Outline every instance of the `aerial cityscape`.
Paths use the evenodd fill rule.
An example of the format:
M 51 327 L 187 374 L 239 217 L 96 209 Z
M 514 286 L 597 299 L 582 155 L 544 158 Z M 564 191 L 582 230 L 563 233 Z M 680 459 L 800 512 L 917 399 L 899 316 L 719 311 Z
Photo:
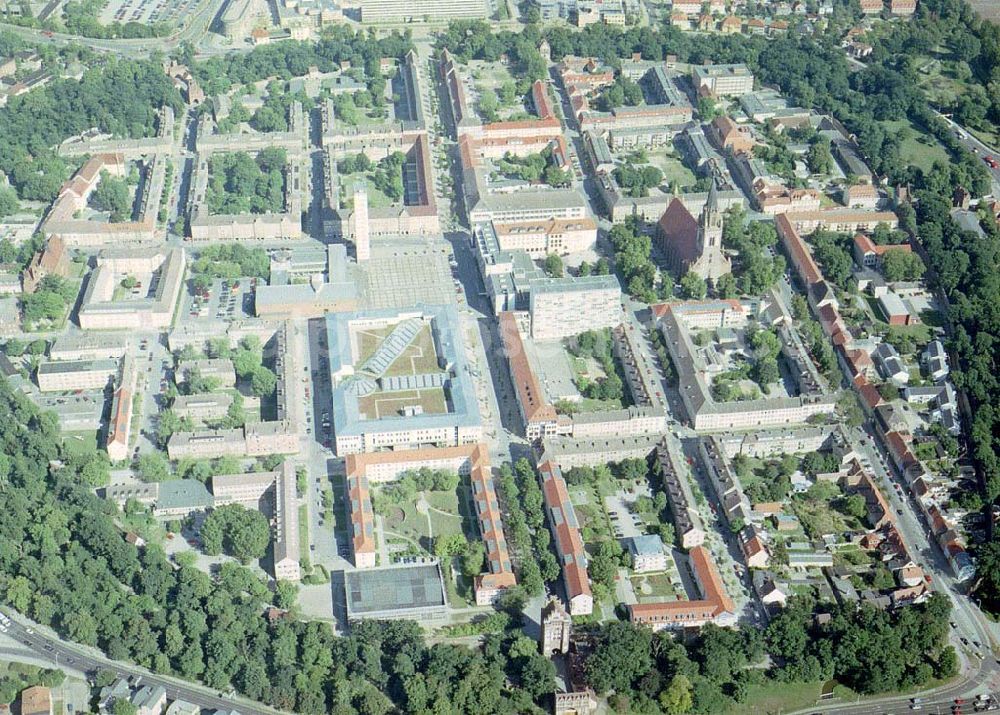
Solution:
M 1000 6 L 983 0 L 0 0 L 0 715 L 508 714 L 883 715 L 1000 711 L 1000 79 Z

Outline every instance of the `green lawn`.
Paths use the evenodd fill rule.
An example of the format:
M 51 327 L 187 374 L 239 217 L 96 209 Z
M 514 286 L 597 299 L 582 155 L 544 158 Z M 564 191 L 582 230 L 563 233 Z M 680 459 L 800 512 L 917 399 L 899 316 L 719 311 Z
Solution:
M 396 504 L 389 508 L 385 516 L 385 527 L 387 531 L 404 537 L 406 543 L 415 542 L 423 549 L 429 549 L 430 531 L 437 537 L 454 534 L 465 535 L 470 538 L 476 535 L 475 528 L 459 507 L 459 497 L 455 492 L 433 491 L 425 493 L 428 503 L 432 506 L 447 512 L 447 514 L 431 509 L 427 515 L 418 512 L 415 503 Z M 430 520 L 430 530 L 428 528 L 428 516 Z
M 461 516 L 455 515 L 447 515 L 431 510 L 429 515 L 435 538 L 447 535 L 456 534 L 464 534 L 462 520 Z
M 679 598 L 667 574 L 660 573 L 658 574 L 649 574 L 635 575 L 630 578 L 639 603 L 671 601 Z
M 299 520 L 300 558 L 300 563 L 310 563 L 310 543 L 308 529 L 309 529 L 308 508 L 306 504 L 303 504 L 298 507 L 299 513 Z
M 678 158 L 669 155 L 662 151 L 648 152 L 648 163 L 663 171 L 664 178 L 663 183 L 668 186 L 675 180 L 681 188 L 691 186 L 697 181 L 694 173 L 683 164 Z
M 429 491 L 425 493 L 426 501 L 434 508 L 454 514 L 459 514 L 459 501 L 458 494 L 454 491 Z
M 823 683 L 782 683 L 770 681 L 749 687 L 748 696 L 743 703 L 734 703 L 732 707 L 719 713 L 719 715 L 774 715 L 814 707 L 819 712 L 823 711 L 823 703 L 838 704 L 876 700 L 889 695 L 906 696 L 942 687 L 950 681 L 933 679 L 926 684 L 889 694 L 878 694 L 870 696 L 860 696 L 847 686 L 833 682 L 832 697 L 829 701 L 818 701 L 823 689 Z
M 367 196 L 370 209 L 385 208 L 392 206 L 394 201 L 374 185 L 370 176 L 363 172 L 357 172 L 352 174 L 340 174 L 341 201 L 345 209 L 353 206 L 353 185 L 358 180 L 364 180 L 367 186 Z
M 950 157 L 946 149 L 935 139 L 927 135 L 907 120 L 882 121 L 883 125 L 889 133 L 898 133 L 904 128 L 908 129 L 901 145 L 901 155 L 903 160 L 916 166 L 926 171 L 930 169 L 936 161 L 948 162 Z
M 97 431 L 88 431 L 84 432 L 67 432 L 63 433 L 64 441 L 64 446 L 72 453 L 83 455 L 88 455 L 92 454 L 98 450 L 98 442 Z

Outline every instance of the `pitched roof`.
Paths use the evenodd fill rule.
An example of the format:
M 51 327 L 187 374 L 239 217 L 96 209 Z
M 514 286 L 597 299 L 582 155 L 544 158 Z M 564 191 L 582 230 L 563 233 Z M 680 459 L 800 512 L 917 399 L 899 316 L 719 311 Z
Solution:
M 673 198 L 658 222 L 658 227 L 666 248 L 671 254 L 677 263 L 685 265 L 695 261 L 698 257 L 698 239 L 699 227 L 697 221 L 679 198 Z
M 552 461 L 546 461 L 539 465 L 538 470 L 542 480 L 542 492 L 546 507 L 556 549 L 562 569 L 568 599 L 572 601 L 575 597 L 591 595 L 587 570 L 587 557 L 574 510 L 565 481 L 557 464 Z
M 539 422 L 554 422 L 557 418 L 555 408 L 546 402 L 543 390 L 529 363 L 524 345 L 513 313 L 506 311 L 499 315 L 500 334 L 506 356 L 509 362 L 512 379 L 526 423 Z

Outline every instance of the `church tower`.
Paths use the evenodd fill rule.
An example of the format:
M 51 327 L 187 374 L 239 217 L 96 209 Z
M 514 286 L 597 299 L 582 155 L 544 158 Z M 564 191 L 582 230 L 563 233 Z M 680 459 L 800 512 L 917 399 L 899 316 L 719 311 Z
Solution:
M 707 200 L 699 221 L 698 238 L 699 256 L 690 269 L 706 280 L 717 281 L 722 275 L 731 272 L 731 262 L 722 250 L 723 218 L 723 213 L 719 205 L 717 183 L 713 181 Z

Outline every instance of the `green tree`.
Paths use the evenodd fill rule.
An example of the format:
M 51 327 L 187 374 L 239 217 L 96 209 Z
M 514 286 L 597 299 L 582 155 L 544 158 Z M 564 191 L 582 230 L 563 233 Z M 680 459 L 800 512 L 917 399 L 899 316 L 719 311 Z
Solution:
M 16 192 L 11 187 L 0 187 L 0 218 L 6 217 L 15 213 L 20 209 Z
M 258 510 L 249 510 L 238 504 L 229 504 L 215 509 L 209 513 L 202 526 L 201 535 L 203 548 L 210 556 L 222 552 L 232 556 L 244 564 L 264 556 L 270 541 L 270 528 L 265 517 Z
M 919 280 L 923 275 L 925 271 L 924 263 L 917 253 L 898 248 L 888 249 L 883 255 L 882 269 L 887 281 L 910 281 Z
M 704 299 L 707 294 L 707 286 L 705 280 L 695 273 L 690 271 L 681 278 L 680 283 L 683 296 L 688 299 Z
M 141 480 L 145 482 L 158 482 L 165 481 L 171 478 L 169 465 L 162 455 L 156 452 L 141 454 L 135 463 L 134 470 Z
M 860 519 L 864 519 L 867 514 L 867 507 L 865 499 L 861 494 L 852 494 L 844 498 L 841 510 L 848 515 Z
M 274 393 L 277 383 L 277 379 L 273 371 L 266 367 L 262 366 L 258 366 L 253 372 L 251 378 L 251 388 L 255 395 L 259 397 L 264 397 Z
M 110 175 L 106 170 L 101 170 L 99 183 L 91 195 L 91 202 L 97 210 L 109 212 L 111 222 L 119 222 L 125 219 L 131 212 L 132 203 L 131 194 L 128 187 L 124 181 Z
M 536 652 L 531 652 L 525 659 L 520 671 L 520 685 L 532 698 L 537 699 L 542 696 L 555 692 L 556 686 L 555 679 L 556 673 L 555 664 L 548 658 Z
M 811 173 L 820 174 L 829 174 L 833 166 L 833 159 L 831 153 L 831 148 L 829 140 L 821 137 L 816 137 L 810 144 L 805 157 L 807 165 Z
M 564 269 L 562 260 L 558 254 L 548 254 L 544 261 L 544 269 L 547 274 L 553 277 L 562 277 L 564 274 Z
M 4 345 L 4 350 L 7 356 L 11 358 L 19 357 L 23 355 L 27 345 L 21 340 L 14 338 L 10 338 Z
M 628 692 L 636 680 L 650 670 L 653 664 L 651 653 L 652 633 L 648 629 L 628 623 L 613 621 L 603 625 L 596 635 L 594 649 L 584 664 L 588 682 L 599 694 L 611 691 Z
M 667 715 L 684 715 L 690 711 L 693 705 L 692 685 L 690 680 L 683 674 L 678 674 L 673 677 L 666 688 L 660 694 L 658 698 L 660 705 Z

